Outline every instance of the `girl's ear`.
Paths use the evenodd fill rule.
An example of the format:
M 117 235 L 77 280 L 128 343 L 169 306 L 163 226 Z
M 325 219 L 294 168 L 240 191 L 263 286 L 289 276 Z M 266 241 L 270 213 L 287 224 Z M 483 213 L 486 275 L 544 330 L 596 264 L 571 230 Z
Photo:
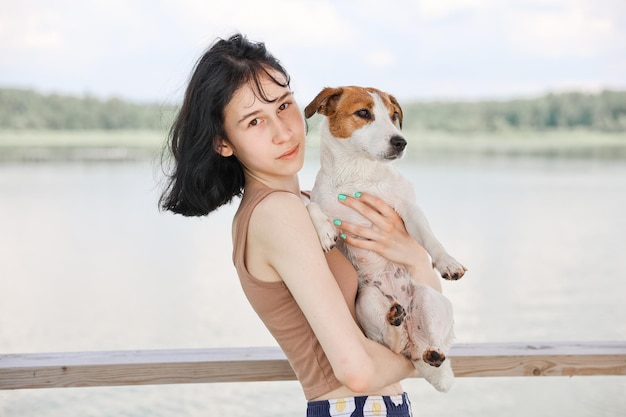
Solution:
M 222 157 L 228 157 L 233 156 L 234 152 L 228 141 L 222 138 L 219 138 L 216 150 Z

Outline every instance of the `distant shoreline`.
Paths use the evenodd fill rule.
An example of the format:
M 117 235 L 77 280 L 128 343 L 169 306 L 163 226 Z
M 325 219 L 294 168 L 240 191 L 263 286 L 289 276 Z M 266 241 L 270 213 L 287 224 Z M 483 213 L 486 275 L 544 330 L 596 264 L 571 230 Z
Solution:
M 157 130 L 0 130 L 0 162 L 35 162 L 58 161 L 105 161 L 109 162 L 122 161 L 136 161 L 153 159 L 159 155 L 165 143 L 166 133 Z
M 432 156 L 511 156 L 619 159 L 626 159 L 626 132 L 604 132 L 577 130 L 531 131 L 509 131 L 494 133 L 471 133 L 465 134 L 442 131 L 410 130 L 403 132 L 409 141 L 408 159 L 419 159 Z M 166 142 L 167 132 L 155 130 L 88 130 L 84 131 L 18 130 L 0 130 L 0 162 L 84 161 L 89 162 L 141 161 L 158 159 Z M 307 137 L 308 147 L 315 153 L 319 143 L 318 131 L 311 129 Z

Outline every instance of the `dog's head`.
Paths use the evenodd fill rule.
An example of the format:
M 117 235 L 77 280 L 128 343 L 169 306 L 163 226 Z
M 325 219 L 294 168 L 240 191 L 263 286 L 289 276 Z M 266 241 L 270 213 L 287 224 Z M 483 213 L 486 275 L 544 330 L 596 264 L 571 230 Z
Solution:
M 364 152 L 373 159 L 381 161 L 387 161 L 402 158 L 407 142 L 400 132 L 403 115 L 401 107 L 393 96 L 377 89 L 352 86 L 334 88 L 326 87 L 305 107 L 305 117 L 309 118 L 316 113 L 326 116 L 330 133 L 336 140 L 348 140 L 358 149 Z

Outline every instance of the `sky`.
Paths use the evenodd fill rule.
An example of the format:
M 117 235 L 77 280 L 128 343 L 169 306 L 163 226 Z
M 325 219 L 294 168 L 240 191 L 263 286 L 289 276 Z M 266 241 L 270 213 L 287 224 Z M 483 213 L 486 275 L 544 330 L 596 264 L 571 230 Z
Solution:
M 551 92 L 576 91 L 594 92 L 604 89 L 626 89 L 626 0 L 358 0 L 352 1 L 294 0 L 0 0 L 0 87 L 32 88 L 42 92 L 94 96 L 102 98 L 116 97 L 133 101 L 172 104 L 179 102 L 195 62 L 217 37 L 227 37 L 236 32 L 243 33 L 253 40 L 263 41 L 290 73 L 296 98 L 305 106 L 325 86 L 358 85 L 376 87 L 389 92 L 402 101 L 511 99 L 521 97 L 533 97 Z

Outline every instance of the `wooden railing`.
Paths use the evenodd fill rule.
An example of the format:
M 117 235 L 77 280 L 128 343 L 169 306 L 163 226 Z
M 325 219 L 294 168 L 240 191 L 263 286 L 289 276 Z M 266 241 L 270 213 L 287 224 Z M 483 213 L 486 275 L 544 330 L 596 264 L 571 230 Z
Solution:
M 295 376 L 282 352 L 277 347 L 253 347 L 249 348 L 226 348 L 171 350 L 118 351 L 63 353 L 9 354 L 0 355 L 0 389 L 19 389 L 194 383 L 266 381 L 294 380 Z M 613 342 L 521 343 L 487 343 L 457 344 L 453 346 L 449 355 L 456 377 L 548 376 L 626 375 L 626 341 Z

